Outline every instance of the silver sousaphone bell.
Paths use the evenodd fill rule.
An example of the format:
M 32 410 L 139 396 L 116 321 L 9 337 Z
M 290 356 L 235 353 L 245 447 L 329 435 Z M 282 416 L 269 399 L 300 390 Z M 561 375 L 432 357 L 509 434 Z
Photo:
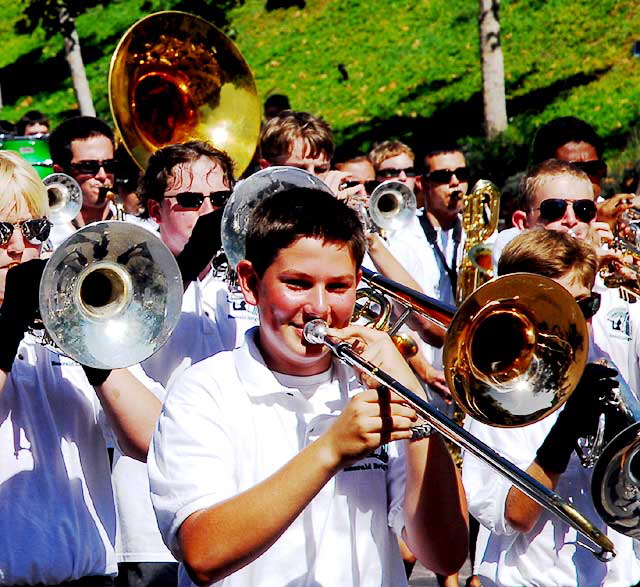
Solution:
M 40 313 L 47 334 L 62 352 L 80 363 L 94 368 L 109 369 L 128 367 L 146 359 L 162 346 L 173 330 L 180 316 L 183 286 L 180 272 L 174 256 L 159 238 L 144 228 L 130 223 L 114 221 L 104 221 L 87 225 L 73 234 L 56 249 L 46 264 L 40 284 Z
M 332 193 L 329 187 L 317 177 L 301 169 L 287 166 L 273 166 L 262 170 L 241 181 L 236 185 L 232 195 L 225 206 L 221 224 L 221 237 L 224 250 L 231 268 L 235 269 L 239 261 L 245 258 L 245 239 L 248 221 L 252 211 L 256 208 L 261 201 L 276 193 L 296 187 L 305 188 L 312 188 Z

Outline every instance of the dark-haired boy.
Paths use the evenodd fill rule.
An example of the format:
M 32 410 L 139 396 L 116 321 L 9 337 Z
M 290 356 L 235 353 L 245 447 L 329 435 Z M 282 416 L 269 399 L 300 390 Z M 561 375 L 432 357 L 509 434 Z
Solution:
M 419 393 L 420 386 L 386 334 L 349 325 L 366 242 L 356 213 L 325 192 L 297 189 L 277 194 L 263 201 L 251 217 L 246 242 L 246 258 L 237 265 L 239 281 L 247 302 L 257 305 L 261 324 L 247 334 L 243 347 L 209 358 L 189 369 L 171 387 L 149 457 L 152 498 L 164 540 L 183 565 L 179 582 L 182 586 L 220 581 L 225 586 L 280 584 L 402 586 L 407 580 L 392 527 L 403 535 L 422 563 L 437 572 L 451 573 L 464 562 L 467 537 L 466 514 L 457 472 L 440 437 L 414 433 L 415 412 L 389 391 L 367 389 L 352 370 L 336 362 L 325 347 L 303 341 L 304 323 L 317 318 L 327 321 L 331 333 L 348 339 L 364 356 Z

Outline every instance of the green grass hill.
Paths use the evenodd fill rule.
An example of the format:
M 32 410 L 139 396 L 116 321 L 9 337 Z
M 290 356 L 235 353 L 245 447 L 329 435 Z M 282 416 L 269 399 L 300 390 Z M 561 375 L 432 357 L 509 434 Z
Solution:
M 609 162 L 617 173 L 640 158 L 640 59 L 632 55 L 631 46 L 640 36 L 640 12 L 636 0 L 503 0 L 500 11 L 510 127 L 506 134 L 491 143 L 484 141 L 477 23 L 478 1 L 466 0 L 226 0 L 226 15 L 220 11 L 221 4 L 204 0 L 118 0 L 92 2 L 92 6 L 76 20 L 96 108 L 100 116 L 110 119 L 107 91 L 107 74 L 112 51 L 125 30 L 143 15 L 159 10 L 180 8 L 213 20 L 230 34 L 252 68 L 262 98 L 272 93 L 287 93 L 294 108 L 322 115 L 332 126 L 341 145 L 367 149 L 374 141 L 397 136 L 419 149 L 426 137 L 439 132 L 459 138 L 467 147 L 477 169 L 504 178 L 522 167 L 533 132 L 542 123 L 556 116 L 573 114 L 590 122 L 605 137 Z M 0 118 L 15 120 L 28 110 L 37 107 L 58 122 L 76 107 L 59 36 L 49 39 L 39 30 L 30 35 L 16 34 L 14 25 L 25 7 L 21 0 L 0 0 L 2 47 L 0 55 L 0 82 L 4 106 Z

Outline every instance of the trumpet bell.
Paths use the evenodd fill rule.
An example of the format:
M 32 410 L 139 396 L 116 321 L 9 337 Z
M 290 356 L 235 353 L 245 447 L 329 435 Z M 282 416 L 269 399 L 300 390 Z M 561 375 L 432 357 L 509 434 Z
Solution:
M 261 201 L 276 193 L 296 187 L 317 189 L 332 193 L 329 187 L 317 177 L 301 169 L 287 166 L 273 166 L 262 170 L 237 183 L 232 195 L 226 204 L 223 214 L 221 225 L 221 236 L 222 244 L 230 266 L 235 269 L 239 261 L 245 258 L 245 241 L 247 226 L 251 213 Z
M 68 175 L 63 173 L 53 173 L 42 179 L 47 191 L 49 206 L 48 220 L 53 224 L 63 224 L 70 221 L 76 217 L 80 211 L 82 206 L 82 194 L 81 187 L 75 179 Z
M 40 284 L 40 312 L 45 329 L 55 345 L 64 353 L 81 364 L 100 369 L 111 369 L 131 366 L 147 358 L 163 345 L 173 330 L 180 316 L 182 296 L 182 279 L 175 258 L 161 240 L 144 228 L 127 223 L 114 221 L 93 223 L 77 231 L 59 246 L 47 262 Z
M 404 183 L 397 181 L 390 180 L 382 183 L 375 188 L 370 197 L 369 204 L 369 213 L 371 220 L 378 228 L 392 232 L 406 227 L 415 216 L 417 205 L 414 192 Z
M 484 424 L 501 427 L 518 427 L 538 421 L 559 408 L 568 398 L 580 378 L 586 363 L 588 351 L 588 333 L 586 323 L 577 304 L 566 289 L 550 279 L 522 272 L 501 277 L 480 286 L 458 309 L 448 329 L 444 347 L 445 376 L 455 400 L 463 411 Z
M 166 11 L 152 14 L 138 21 L 124 34 L 112 56 L 109 74 L 109 99 L 114 122 L 126 148 L 140 167 L 144 168 L 150 155 L 160 147 L 190 140 L 207 140 L 230 155 L 235 164 L 236 175 L 240 176 L 253 157 L 260 130 L 261 108 L 253 75 L 243 57 L 230 39 L 214 26 L 202 18 L 180 11 Z

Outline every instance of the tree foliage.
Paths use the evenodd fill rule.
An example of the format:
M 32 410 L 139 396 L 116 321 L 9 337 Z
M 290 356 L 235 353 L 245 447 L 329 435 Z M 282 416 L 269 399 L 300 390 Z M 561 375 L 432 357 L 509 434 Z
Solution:
M 108 5 L 109 0 L 22 0 L 22 4 L 25 6 L 22 18 L 15 23 L 15 31 L 19 34 L 30 34 L 40 26 L 45 32 L 47 39 L 58 33 L 62 33 L 64 37 L 69 37 L 73 31 L 75 18 L 89 9 L 99 5 Z M 60 29 L 60 10 L 66 8 L 70 18 L 67 22 L 65 31 Z

